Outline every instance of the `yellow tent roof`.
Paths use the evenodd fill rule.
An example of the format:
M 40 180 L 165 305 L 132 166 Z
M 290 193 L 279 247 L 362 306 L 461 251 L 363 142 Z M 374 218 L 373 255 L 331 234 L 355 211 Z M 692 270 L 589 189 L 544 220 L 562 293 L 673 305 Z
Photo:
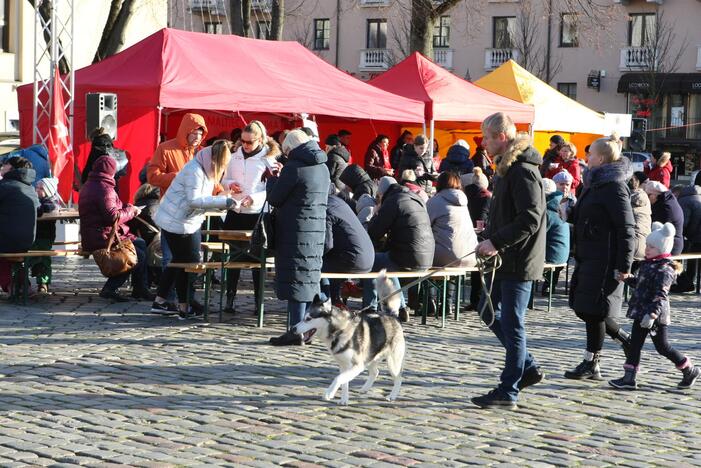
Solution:
M 479 79 L 474 83 L 488 90 L 509 98 L 525 103 L 534 105 L 535 111 L 534 131 L 541 131 L 604 134 L 606 126 L 604 116 L 565 96 L 527 71 L 511 59 L 490 73 Z

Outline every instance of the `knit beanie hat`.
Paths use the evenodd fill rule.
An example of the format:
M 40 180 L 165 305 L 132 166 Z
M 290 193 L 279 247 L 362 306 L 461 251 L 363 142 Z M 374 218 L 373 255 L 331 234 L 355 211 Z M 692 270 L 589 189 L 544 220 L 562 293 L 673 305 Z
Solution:
M 454 144 L 454 146 L 459 146 L 464 148 L 468 150 L 469 152 L 470 148 L 470 145 L 463 139 L 458 139 Z
M 482 189 L 487 189 L 489 185 L 489 182 L 486 176 L 480 167 L 475 167 L 473 170 L 473 176 L 471 184 L 475 185 Z
M 378 192 L 380 195 L 384 195 L 384 194 L 388 189 L 391 185 L 396 184 L 397 182 L 393 177 L 387 176 L 385 176 L 379 179 L 378 188 Z
M 552 176 L 552 179 L 555 184 L 564 183 L 572 183 L 573 181 L 573 177 L 568 171 L 564 170 Z
M 646 244 L 659 250 L 661 254 L 670 254 L 674 244 L 674 237 L 676 232 L 674 225 L 668 222 L 663 224 L 659 222 L 653 222 L 651 232 L 646 239 Z
M 296 129 L 289 132 L 286 137 L 282 145 L 282 150 L 287 154 L 291 151 L 304 144 L 310 141 L 312 139 L 305 132 L 300 129 Z
M 331 146 L 338 146 L 342 144 L 338 135 L 334 134 L 329 134 L 331 135 L 328 135 L 325 141 L 325 144 Z
M 39 182 L 41 183 L 45 193 L 47 197 L 52 198 L 57 194 L 58 184 L 58 178 L 42 178 Z
M 545 195 L 548 195 L 556 191 L 557 191 L 556 183 L 553 180 L 546 178 L 543 179 L 543 187 Z

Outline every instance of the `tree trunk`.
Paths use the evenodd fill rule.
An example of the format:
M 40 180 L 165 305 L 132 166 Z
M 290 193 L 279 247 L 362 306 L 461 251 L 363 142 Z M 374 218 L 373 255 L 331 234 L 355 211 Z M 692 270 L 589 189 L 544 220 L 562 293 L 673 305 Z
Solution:
M 272 0 L 271 22 L 271 26 L 270 35 L 269 39 L 278 41 L 282 40 L 282 35 L 284 23 L 284 13 L 285 9 L 284 0 Z
M 125 33 L 126 27 L 133 13 L 135 4 L 135 0 L 122 0 L 119 11 L 110 28 L 108 23 L 103 31 L 103 38 L 96 54 L 96 59 L 99 55 L 99 60 L 116 54 L 124 44 L 125 40 Z M 112 0 L 111 9 L 113 5 L 121 0 Z M 110 10 L 110 14 L 113 12 Z
M 111 0 L 110 8 L 105 26 L 102 33 L 101 39 L 92 62 L 92 63 L 96 63 L 105 58 L 104 52 L 107 46 L 109 40 L 110 34 L 114 27 L 122 4 L 122 0 Z
M 251 24 L 250 20 L 251 6 L 251 0 L 241 0 L 242 8 L 243 36 L 247 37 L 251 37 Z
M 417 51 L 427 57 L 431 57 L 433 46 L 432 42 L 435 13 L 431 0 L 412 0 L 412 5 L 410 29 L 410 52 Z
M 232 33 L 240 36 L 244 36 L 243 18 L 242 9 L 242 0 L 231 0 L 230 3 L 231 25 Z
M 53 6 L 51 0 L 44 0 L 39 7 L 39 12 L 45 24 L 50 23 Z M 60 39 L 58 42 L 58 54 L 60 58 L 58 63 L 59 67 L 59 72 L 62 74 L 66 74 L 70 72 L 70 68 L 63 53 L 63 47 Z M 49 32 L 45 30 L 43 35 L 48 48 L 51 47 L 51 38 Z M 36 0 L 28 0 L 31 6 L 36 9 Z

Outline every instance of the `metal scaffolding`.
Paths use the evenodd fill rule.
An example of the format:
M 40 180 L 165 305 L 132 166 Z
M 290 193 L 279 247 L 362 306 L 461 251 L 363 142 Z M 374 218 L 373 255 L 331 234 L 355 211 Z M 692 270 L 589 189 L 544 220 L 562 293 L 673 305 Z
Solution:
M 34 31 L 34 77 L 33 100 L 33 133 L 32 140 L 33 144 L 42 143 L 48 146 L 50 116 L 52 111 L 51 106 L 51 90 L 55 80 L 59 80 L 64 93 L 64 102 L 68 123 L 69 140 L 72 145 L 74 133 L 74 68 L 73 64 L 74 26 L 74 0 L 36 0 Z M 64 75 L 56 74 L 57 66 L 63 59 L 67 65 L 70 71 Z

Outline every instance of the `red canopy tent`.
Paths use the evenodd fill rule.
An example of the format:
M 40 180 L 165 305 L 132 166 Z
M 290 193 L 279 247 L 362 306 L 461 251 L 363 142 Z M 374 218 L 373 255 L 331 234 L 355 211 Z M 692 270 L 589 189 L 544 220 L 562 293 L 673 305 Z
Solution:
M 272 113 L 263 122 L 278 130 L 297 113 L 353 119 L 372 119 L 382 121 L 410 123 L 423 121 L 423 104 L 370 86 L 333 67 L 296 42 L 265 41 L 226 35 L 213 35 L 169 29 L 162 29 L 131 47 L 105 60 L 79 70 L 75 73 L 74 148 L 79 167 L 83 166 L 91 146 L 86 140 L 85 115 L 85 94 L 92 92 L 112 92 L 118 95 L 118 138 L 115 145 L 130 152 L 130 174 L 120 181 L 120 195 L 128 200 L 138 187 L 138 172 L 152 155 L 162 133 L 172 136 L 177 130 L 183 110 L 201 111 L 208 123 L 210 137 L 241 124 L 243 112 Z M 21 145 L 31 145 L 32 124 L 33 85 L 29 84 L 18 88 Z
M 434 63 L 416 51 L 401 62 L 379 76 L 369 81 L 372 85 L 389 92 L 425 102 L 424 115 L 426 121 L 445 122 L 479 125 L 487 116 L 499 111 L 507 113 L 517 124 L 532 124 L 535 114 L 533 106 L 521 103 L 486 90 L 457 76 Z

